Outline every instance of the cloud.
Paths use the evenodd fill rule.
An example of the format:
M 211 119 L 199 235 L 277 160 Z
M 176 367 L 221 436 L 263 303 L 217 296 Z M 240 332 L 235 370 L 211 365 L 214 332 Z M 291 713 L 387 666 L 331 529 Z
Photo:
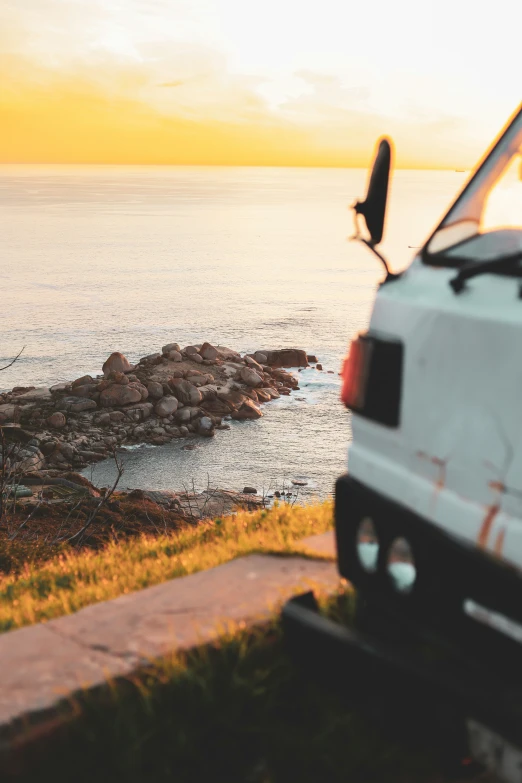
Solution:
M 0 156 L 4 162 L 75 162 L 312 165 L 368 165 L 376 138 L 386 132 L 395 138 L 399 166 L 469 166 L 481 150 L 469 144 L 470 128 L 465 122 L 439 113 L 407 110 L 403 118 L 371 108 L 370 93 L 355 73 L 350 78 L 298 67 L 291 76 L 293 89 L 274 104 L 266 97 L 267 75 L 231 71 L 226 55 L 211 43 L 212 24 L 205 0 L 124 0 L 31 0 L 5 0 L 0 9 Z

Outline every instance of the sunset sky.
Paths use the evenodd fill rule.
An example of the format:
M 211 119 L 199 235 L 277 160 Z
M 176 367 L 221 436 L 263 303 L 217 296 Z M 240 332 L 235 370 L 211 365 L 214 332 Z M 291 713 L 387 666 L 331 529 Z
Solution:
M 0 162 L 17 162 L 320 165 L 367 165 L 376 137 L 386 132 L 394 138 L 399 167 L 471 167 L 522 99 L 520 55 L 522 12 L 514 0 L 498 0 L 492 5 L 464 0 L 379 0 L 358 3 L 345 0 L 35 0 L 0 0 Z

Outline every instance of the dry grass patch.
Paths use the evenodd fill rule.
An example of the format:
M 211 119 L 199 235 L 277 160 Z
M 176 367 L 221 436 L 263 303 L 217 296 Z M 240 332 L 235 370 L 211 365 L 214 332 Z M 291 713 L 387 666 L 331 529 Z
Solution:
M 49 561 L 38 565 L 26 565 L 19 573 L 0 577 L 0 630 L 4 631 L 72 613 L 88 605 L 106 600 L 175 578 L 214 567 L 237 557 L 257 552 L 286 553 L 305 552 L 299 539 L 331 529 L 333 522 L 333 508 L 330 500 L 319 504 L 291 507 L 285 504 L 257 512 L 239 512 L 232 516 L 202 522 L 197 525 L 183 524 L 176 532 L 158 536 L 144 535 L 124 541 L 111 543 L 99 550 L 66 551 Z

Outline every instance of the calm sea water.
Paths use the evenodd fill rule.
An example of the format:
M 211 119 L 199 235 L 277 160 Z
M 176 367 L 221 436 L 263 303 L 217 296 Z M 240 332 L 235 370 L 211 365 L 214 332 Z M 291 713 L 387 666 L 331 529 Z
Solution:
M 102 363 L 113 350 L 125 353 L 131 362 L 173 340 L 183 345 L 207 340 L 244 351 L 266 348 L 301 347 L 317 355 L 330 374 L 309 370 L 300 373 L 301 392 L 266 405 L 260 421 L 237 424 L 188 452 L 179 441 L 158 448 L 141 448 L 128 452 L 122 486 L 178 489 L 211 484 L 240 490 L 246 483 L 267 490 L 299 477 L 309 481 L 302 497 L 329 495 L 336 476 L 343 471 L 350 432 L 349 415 L 339 402 L 339 370 L 350 336 L 367 324 L 377 283 L 383 277 L 379 261 L 363 246 L 346 240 L 354 229 L 348 206 L 365 192 L 365 170 L 273 168 L 0 166 L 0 284 L 2 288 L 0 366 L 25 346 L 21 360 L 0 375 L 0 389 L 20 385 L 44 385 L 100 371 Z M 424 239 L 466 176 L 455 172 L 398 171 L 393 181 L 384 252 L 395 270 L 405 267 Z M 113 477 L 112 465 L 103 463 L 92 469 L 93 480 L 104 486 Z

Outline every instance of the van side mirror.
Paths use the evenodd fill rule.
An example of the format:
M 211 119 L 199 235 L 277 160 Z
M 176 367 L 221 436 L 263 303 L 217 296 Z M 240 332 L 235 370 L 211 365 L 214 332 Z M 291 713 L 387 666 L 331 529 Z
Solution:
M 367 190 L 366 199 L 362 202 L 357 201 L 354 207 L 355 213 L 363 216 L 371 238 L 370 246 L 373 247 L 381 242 L 384 229 L 391 161 L 391 143 L 386 137 L 379 141 L 370 176 Z

